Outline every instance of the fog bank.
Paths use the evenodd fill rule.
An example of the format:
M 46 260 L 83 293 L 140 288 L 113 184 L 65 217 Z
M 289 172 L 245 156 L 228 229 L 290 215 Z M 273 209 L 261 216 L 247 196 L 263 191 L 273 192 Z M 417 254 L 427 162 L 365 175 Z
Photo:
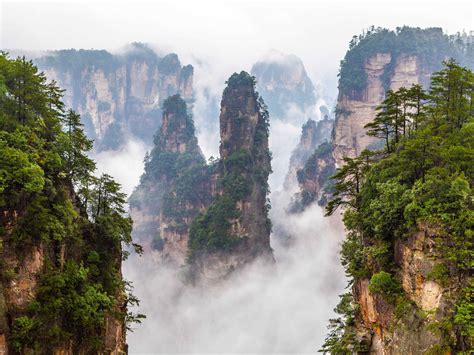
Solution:
M 325 219 L 319 206 L 314 206 L 300 215 L 286 216 L 285 224 L 295 235 L 294 245 L 290 247 L 281 245 L 276 236 L 272 236 L 272 244 L 275 254 L 276 264 L 270 271 L 257 263 L 238 273 L 220 287 L 204 289 L 184 287 L 173 271 L 158 267 L 146 255 L 141 258 L 134 257 L 125 264 L 124 277 L 134 281 L 135 293 L 141 300 L 140 311 L 148 316 L 128 337 L 131 353 L 209 352 L 230 353 L 234 352 L 281 353 L 299 353 L 316 352 L 322 344 L 327 332 L 327 320 L 334 315 L 332 311 L 345 285 L 345 278 L 339 262 L 338 251 L 343 229 L 338 218 Z

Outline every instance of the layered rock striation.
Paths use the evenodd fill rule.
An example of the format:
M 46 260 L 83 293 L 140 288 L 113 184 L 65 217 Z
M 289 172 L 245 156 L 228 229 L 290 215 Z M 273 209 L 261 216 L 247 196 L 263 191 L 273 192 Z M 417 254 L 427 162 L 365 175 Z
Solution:
M 39 68 L 44 71 L 49 78 L 56 80 L 61 87 L 65 89 L 64 100 L 66 105 L 81 114 L 89 138 L 95 139 L 97 150 L 118 149 L 128 137 L 138 138 L 148 144 L 152 143 L 153 135 L 161 125 L 161 106 L 168 97 L 179 93 L 189 104 L 193 98 L 193 69 L 192 65 L 182 66 L 176 54 L 169 54 L 161 58 L 147 46 L 139 43 L 134 43 L 127 48 L 123 54 L 113 54 L 103 50 L 67 50 L 53 51 L 47 55 L 34 60 Z
M 303 179 L 300 195 L 315 196 L 324 203 L 329 195 L 321 190 L 325 185 L 330 192 L 327 180 L 330 175 L 322 176 L 328 172 L 342 166 L 344 157 L 356 157 L 365 149 L 375 150 L 381 148 L 383 144 L 379 139 L 367 135 L 364 126 L 375 118 L 377 107 L 383 102 L 387 89 L 396 90 L 402 87 L 409 87 L 415 84 L 420 84 L 426 88 L 429 84 L 431 73 L 441 69 L 443 60 L 454 58 L 463 65 L 474 67 L 472 47 L 444 34 L 440 28 L 429 28 L 425 29 L 405 27 L 393 31 L 372 28 L 363 35 L 353 38 L 341 66 L 339 76 L 339 93 L 337 102 L 334 129 L 331 142 L 331 152 L 320 158 L 316 164 L 312 161 L 308 161 L 312 173 L 310 179 Z

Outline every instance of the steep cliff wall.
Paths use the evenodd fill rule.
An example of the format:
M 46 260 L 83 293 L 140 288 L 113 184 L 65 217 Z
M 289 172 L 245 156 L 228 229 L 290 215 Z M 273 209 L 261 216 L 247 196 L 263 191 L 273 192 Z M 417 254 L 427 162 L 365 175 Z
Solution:
M 455 281 L 444 285 L 433 278 L 434 271 L 440 264 L 440 255 L 436 253 L 437 244 L 435 240 L 440 237 L 440 231 L 425 224 L 419 231 L 415 232 L 405 241 L 397 241 L 395 248 L 394 259 L 398 267 L 397 279 L 401 280 L 401 285 L 406 299 L 395 306 L 385 297 L 370 291 L 370 279 L 357 279 L 352 288 L 355 302 L 360 306 L 360 312 L 357 319 L 357 330 L 359 341 L 365 341 L 371 352 L 379 354 L 396 354 L 401 353 L 416 354 L 434 351 L 435 345 L 439 343 L 441 352 L 443 334 L 435 329 L 434 324 L 442 322 L 444 318 L 449 316 L 453 306 L 450 294 L 455 294 L 459 288 Z
M 335 161 L 332 155 L 332 145 L 328 142 L 324 142 L 318 146 L 318 147 L 307 160 L 303 167 L 297 170 L 297 180 L 300 191 L 294 196 L 290 210 L 294 212 L 298 212 L 302 211 L 316 200 L 321 205 L 325 205 L 327 201 L 327 196 L 330 192 L 330 185 L 328 182 L 332 175 L 336 172 L 335 165 Z
M 386 123 L 394 133 L 381 150 L 375 153 L 365 151 L 360 157 L 344 159 L 344 166 L 336 173 L 332 200 L 328 203 L 326 211 L 331 214 L 339 207 L 343 207 L 347 236 L 342 245 L 341 260 L 350 279 L 353 293 L 345 294 L 335 311 L 344 317 L 332 321 L 324 349 L 333 353 L 346 352 L 367 352 L 381 354 L 421 354 L 472 353 L 473 339 L 472 297 L 474 290 L 472 275 L 472 230 L 474 226 L 472 199 L 473 195 L 474 175 L 471 165 L 474 143 L 472 131 L 473 113 L 469 108 L 473 103 L 473 72 L 459 66 L 453 61 L 447 61 L 440 72 L 433 74 L 430 96 L 418 88 L 388 93 L 390 99 L 406 94 L 405 101 L 418 108 L 416 114 L 399 115 L 396 122 Z M 402 103 L 394 100 L 396 109 L 402 112 Z M 459 149 L 463 154 L 450 154 Z M 405 126 L 411 126 L 410 132 L 405 131 Z M 420 123 L 417 114 L 423 115 Z M 464 110 L 454 109 L 465 106 Z
M 423 29 L 404 27 L 395 32 L 384 29 L 372 29 L 359 37 L 355 36 L 350 43 L 350 47 L 341 63 L 339 78 L 339 93 L 337 102 L 335 124 L 331 142 L 332 146 L 331 156 L 326 156 L 316 164 L 308 161 L 312 165 L 310 179 L 305 179 L 300 194 L 310 196 L 318 196 L 324 204 L 329 194 L 321 192 L 322 186 L 328 186 L 327 178 L 331 176 L 322 177 L 329 171 L 342 166 L 344 157 L 357 157 L 364 149 L 377 150 L 384 144 L 378 139 L 367 135 L 364 126 L 375 118 L 377 107 L 383 102 L 387 89 L 396 90 L 403 86 L 408 87 L 414 84 L 420 84 L 428 88 L 431 74 L 441 68 L 442 61 L 452 57 L 456 59 L 463 65 L 474 66 L 474 62 L 471 56 L 472 48 L 460 44 L 457 40 L 446 35 L 438 28 Z
M 364 90 L 352 95 L 340 94 L 337 105 L 336 112 L 336 120 L 334 132 L 334 157 L 337 165 L 341 166 L 343 157 L 354 157 L 359 155 L 365 148 L 377 148 L 378 139 L 366 135 L 366 130 L 364 126 L 375 118 L 377 105 L 378 107 L 385 97 L 386 86 L 383 81 L 386 66 L 393 61 L 395 61 L 395 66 L 388 82 L 388 88 L 394 90 L 423 82 L 425 83 L 427 74 L 421 67 L 419 59 L 414 55 L 409 55 L 402 53 L 395 58 L 389 53 L 379 53 L 367 58 L 364 68 L 367 78 L 367 85 Z
M 403 27 L 394 32 L 383 29 L 373 29 L 358 38 L 354 36 L 349 49 L 341 65 L 339 80 L 339 93 L 336 111 L 336 119 L 334 135 L 334 158 L 339 167 L 344 156 L 353 157 L 358 155 L 366 148 L 372 149 L 377 147 L 376 139 L 367 136 L 364 126 L 375 118 L 376 108 L 383 100 L 388 89 L 396 90 L 403 86 L 408 87 L 414 84 L 421 84 L 426 88 L 429 84 L 431 74 L 441 68 L 443 60 L 454 58 L 464 65 L 473 66 L 474 62 L 470 55 L 472 50 L 446 35 L 438 28 L 421 29 L 417 28 Z
M 210 282 L 223 278 L 232 271 L 241 267 L 258 258 L 262 258 L 267 261 L 273 260 L 270 244 L 270 235 L 271 225 L 268 215 L 267 195 L 268 191 L 267 179 L 271 170 L 268 143 L 268 113 L 263 102 L 255 91 L 255 80 L 246 72 L 234 73 L 229 79 L 221 102 L 220 127 L 221 142 L 220 149 L 220 159 L 214 176 L 217 182 L 214 200 L 205 213 L 197 217 L 191 228 L 189 242 L 189 263 L 193 277 Z
M 192 101 L 193 95 L 192 87 L 193 69 L 190 65 L 182 67 L 176 54 L 169 54 L 162 58 L 157 56 L 152 50 L 142 44 L 135 43 L 129 46 L 125 53 L 115 55 L 103 50 L 66 50 L 56 51 L 35 60 L 39 68 L 45 72 L 48 78 L 56 80 L 60 86 L 66 90 L 64 98 L 65 104 L 81 114 L 88 136 L 96 141 L 96 149 L 116 149 L 125 141 L 124 137 L 134 136 L 148 143 L 152 142 L 153 135 L 161 125 L 161 107 L 165 99 L 172 95 L 179 93 L 188 103 Z
M 286 190 L 297 183 L 297 171 L 303 168 L 311 156 L 322 143 L 330 141 L 334 123 L 334 121 L 327 116 L 318 122 L 310 119 L 302 126 L 302 131 L 299 143 L 292 153 L 290 159 L 288 171 L 284 185 Z
M 194 131 L 194 125 L 190 116 L 187 112 L 186 103 L 178 94 L 170 97 L 164 102 L 162 124 L 160 129 L 155 138 L 155 146 L 145 163 L 145 171 L 141 178 L 140 182 L 130 198 L 131 215 L 134 222 L 134 236 L 144 244 L 146 251 L 155 254 L 160 260 L 180 266 L 184 263 L 187 249 L 189 229 L 191 223 L 199 211 L 203 210 L 210 202 L 211 196 L 211 167 L 206 166 L 205 160 L 198 146 Z
M 0 187 L 0 354 L 45 354 L 126 353 L 125 334 L 127 321 L 135 318 L 126 308 L 131 301 L 121 274 L 121 263 L 126 254 L 122 249 L 122 243 L 130 245 L 131 220 L 123 214 L 125 201 L 119 185 L 108 175 L 94 177 L 95 163 L 86 156 L 92 144 L 82 132 L 79 116 L 72 111 L 64 112 L 59 88 L 47 81 L 32 63 L 22 58 L 11 60 L 3 53 L 0 57 L 0 85 L 3 89 L 0 95 L 0 149 L 2 153 L 0 159 L 1 182 Z

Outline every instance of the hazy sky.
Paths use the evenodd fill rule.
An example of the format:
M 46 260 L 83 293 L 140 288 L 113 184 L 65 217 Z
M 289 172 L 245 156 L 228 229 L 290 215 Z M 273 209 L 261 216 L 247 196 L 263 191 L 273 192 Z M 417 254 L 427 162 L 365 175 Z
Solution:
M 0 0 L 0 47 L 19 49 L 98 48 L 115 49 L 133 41 L 139 41 L 153 43 L 163 50 L 177 52 L 184 61 L 192 55 L 217 63 L 226 71 L 248 69 L 256 60 L 270 49 L 296 54 L 302 58 L 311 76 L 324 81 L 334 78 L 351 37 L 371 25 L 393 28 L 404 25 L 427 27 L 442 27 L 450 33 L 474 29 L 474 0 L 449 0 L 445 1 L 427 0 L 338 0 L 286 1 L 272 0 L 244 1 L 177 0 L 136 2 L 106 1 L 57 1 L 53 2 L 31 1 L 10 1 Z

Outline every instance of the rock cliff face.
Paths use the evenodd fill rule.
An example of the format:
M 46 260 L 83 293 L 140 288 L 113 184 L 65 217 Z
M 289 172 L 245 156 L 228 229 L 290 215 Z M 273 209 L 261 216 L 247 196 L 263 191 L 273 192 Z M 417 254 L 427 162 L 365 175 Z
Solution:
M 284 187 L 288 189 L 297 182 L 297 171 L 303 168 L 308 161 L 308 160 L 315 151 L 322 143 L 330 141 L 334 123 L 335 121 L 326 116 L 325 118 L 317 122 L 311 119 L 309 119 L 302 127 L 302 131 L 299 143 L 298 144 L 291 154 L 288 173 L 285 179 Z
M 273 51 L 252 66 L 251 73 L 257 80 L 257 88 L 268 106 L 272 119 L 285 119 L 288 110 L 295 107 L 305 114 L 310 108 L 316 104 L 315 89 L 311 81 L 306 72 L 305 68 L 301 59 L 293 55 L 286 55 L 277 51 Z
M 332 155 L 332 147 L 330 143 L 326 141 L 318 146 L 318 147 L 308 159 L 302 168 L 298 170 L 296 175 L 298 184 L 300 191 L 295 195 L 291 209 L 294 212 L 302 211 L 313 202 L 316 201 L 321 205 L 325 205 L 327 201 L 327 197 L 326 196 L 329 192 L 330 187 L 328 183 L 329 179 L 336 172 L 335 165 L 335 161 Z
M 442 255 L 443 243 L 451 243 L 450 226 L 439 227 L 432 216 L 417 219 L 417 223 L 392 239 L 393 243 L 384 251 L 378 248 L 377 230 L 372 226 L 360 226 L 360 245 L 351 245 L 354 229 L 350 230 L 353 216 L 349 212 L 345 217 L 349 233 L 343 246 L 342 257 L 346 265 L 359 263 L 353 270 L 367 268 L 371 277 L 351 271 L 354 278 L 352 293 L 356 318 L 352 323 L 356 333 L 346 332 L 345 342 L 354 335 L 355 340 L 347 343 L 361 345 L 362 353 L 395 354 L 449 353 L 449 349 L 468 349 L 470 342 L 463 337 L 470 337 L 457 329 L 453 318 L 457 311 L 456 299 L 466 285 L 465 274 L 447 261 L 446 256 Z M 366 148 L 373 149 L 383 148 L 377 141 L 366 135 L 364 126 L 375 118 L 377 106 L 383 101 L 387 89 L 395 90 L 417 84 L 427 87 L 432 73 L 439 70 L 443 59 L 454 57 L 463 65 L 472 65 L 472 60 L 460 46 L 437 29 L 420 30 L 403 28 L 395 33 L 379 31 L 353 42 L 342 64 L 339 82 L 339 93 L 331 155 L 335 165 L 341 167 L 343 156 L 356 157 Z M 367 216 L 367 225 L 375 224 L 377 218 L 375 210 L 368 214 L 366 210 L 358 209 L 356 214 Z M 383 232 L 381 237 L 387 239 L 403 223 L 397 222 Z M 382 273 L 377 267 L 377 262 L 390 265 L 392 275 Z M 372 195 L 366 194 L 367 203 L 377 207 L 377 194 Z M 364 253 L 365 249 L 369 257 L 363 261 L 353 261 Z M 386 173 L 383 168 L 372 176 L 384 178 Z M 393 155 L 397 157 L 406 146 L 402 143 Z M 376 186 L 369 173 L 367 186 Z M 310 178 L 313 183 L 321 177 L 319 172 Z M 376 262 L 379 252 L 385 255 Z M 322 161 L 319 167 L 324 167 L 327 161 Z M 408 45 L 410 37 L 415 46 Z M 370 233 L 366 234 L 366 228 L 372 228 Z M 390 218 L 381 218 L 386 222 Z M 382 50 L 374 52 L 377 47 Z
M 182 265 L 185 261 L 190 224 L 197 214 L 209 204 L 211 196 L 211 183 L 209 171 L 194 134 L 194 124 L 186 109 L 186 103 L 178 94 L 166 100 L 163 107 L 163 115 L 161 127 L 155 138 L 155 146 L 150 155 L 146 158 L 145 171 L 138 186 L 130 198 L 131 215 L 134 222 L 134 234 L 144 245 L 147 251 L 151 252 L 161 260 L 177 265 Z
M 152 50 L 142 44 L 134 43 L 124 53 L 115 55 L 103 50 L 66 50 L 56 51 L 35 60 L 38 67 L 46 73 L 47 77 L 56 80 L 60 86 L 66 90 L 64 98 L 65 104 L 81 114 L 88 136 L 96 141 L 96 150 L 116 149 L 125 141 L 124 137 L 132 136 L 151 144 L 154 133 L 160 127 L 161 107 L 165 99 L 172 95 L 179 93 L 187 102 L 191 102 L 193 97 L 192 83 L 193 79 L 193 68 L 189 65 L 182 67 L 176 54 L 168 54 L 162 58 L 157 56 Z
M 220 280 L 230 272 L 262 256 L 267 260 L 273 260 L 269 239 L 271 226 L 268 217 L 267 195 L 268 191 L 267 181 L 270 170 L 270 156 L 268 148 L 268 112 L 255 90 L 255 81 L 249 74 L 242 72 L 231 77 L 223 95 L 220 118 L 220 159 L 207 165 L 198 146 L 194 133 L 194 125 L 186 110 L 186 103 L 178 96 L 172 96 L 164 102 L 162 126 L 155 139 L 155 147 L 146 161 L 144 175 L 130 199 L 131 214 L 135 225 L 134 233 L 136 238 L 161 261 L 178 266 L 186 263 L 193 279 L 209 281 Z
M 354 300 L 359 306 L 360 311 L 356 323 L 358 340 L 366 344 L 371 353 L 384 354 L 397 354 L 401 353 L 416 354 L 421 354 L 433 349 L 433 344 L 441 344 L 441 333 L 433 330 L 433 323 L 441 323 L 444 317 L 449 317 L 452 307 L 452 301 L 450 294 L 455 293 L 457 288 L 455 279 L 449 284 L 443 285 L 433 279 L 433 271 L 437 265 L 436 242 L 442 232 L 428 225 L 424 224 L 406 240 L 399 240 L 395 246 L 394 261 L 399 269 L 397 276 L 401 283 L 405 295 L 407 299 L 402 309 L 396 309 L 381 296 L 370 292 L 368 279 L 357 280 L 352 287 Z
M 124 195 L 120 191 L 120 186 L 107 173 L 96 178 L 94 161 L 86 155 L 93 143 L 85 137 L 77 113 L 63 110 L 61 89 L 51 82 L 26 58 L 10 59 L 6 53 L 0 53 L 0 75 L 1 79 L 0 106 L 0 181 L 0 354 L 82 354 L 101 353 L 122 354 L 126 352 L 125 336 L 127 323 L 137 319 L 126 308 L 132 301 L 121 273 L 121 264 L 126 255 L 121 244 L 131 245 L 131 221 L 124 213 Z
M 212 281 L 221 279 L 231 272 L 259 258 L 269 261 L 273 260 L 270 244 L 270 235 L 271 225 L 268 216 L 267 196 L 268 192 L 267 178 L 271 170 L 268 143 L 268 113 L 263 102 L 255 91 L 255 81 L 247 72 L 234 73 L 228 81 L 221 103 L 220 126 L 221 143 L 220 148 L 220 159 L 214 176 L 217 183 L 214 200 L 205 213 L 195 220 L 191 229 L 189 244 L 190 266 L 194 276 L 206 281 Z
M 377 53 L 367 59 L 364 69 L 367 76 L 367 85 L 365 89 L 355 94 L 350 95 L 340 94 L 337 105 L 336 112 L 336 120 L 334 134 L 334 158 L 338 166 L 341 166 L 343 156 L 352 157 L 358 156 L 364 149 L 377 147 L 378 140 L 376 138 L 367 136 L 364 126 L 375 118 L 376 110 L 385 97 L 386 87 L 383 82 L 384 70 L 387 65 L 393 61 L 396 63 L 389 81 L 389 89 L 396 90 L 402 87 L 409 87 L 414 84 L 425 83 L 429 77 L 429 73 L 427 73 L 425 68 L 422 68 L 417 57 L 413 55 L 401 54 L 394 59 L 390 53 Z
M 334 138 L 334 157 L 339 167 L 344 156 L 353 157 L 358 155 L 366 148 L 377 148 L 377 141 L 373 138 L 367 136 L 363 127 L 375 118 L 376 108 L 383 100 L 388 89 L 396 90 L 403 86 L 408 87 L 414 84 L 420 84 L 427 88 L 432 73 L 441 69 L 442 61 L 450 58 L 454 58 L 463 65 L 473 66 L 474 62 L 471 55 L 472 49 L 462 44 L 457 40 L 444 34 L 440 28 L 429 28 L 425 29 L 404 27 L 394 32 L 383 29 L 371 29 L 363 36 L 355 37 L 351 43 L 350 48 L 342 62 L 339 80 L 339 93 L 336 111 L 336 118 Z
M 327 197 L 321 190 L 330 174 L 323 178 L 322 174 L 341 166 L 343 157 L 356 157 L 365 149 L 379 149 L 383 144 L 376 138 L 367 136 L 364 126 L 375 118 L 377 106 L 385 99 L 385 92 L 389 89 L 396 90 L 403 86 L 408 87 L 414 84 L 420 84 L 427 88 L 432 73 L 441 69 L 442 61 L 451 57 L 455 58 L 462 64 L 469 66 L 474 65 L 469 53 L 469 48 L 460 47 L 455 40 L 444 34 L 441 29 L 435 28 L 424 29 L 403 27 L 397 33 L 382 29 L 370 31 L 363 36 L 355 37 L 342 63 L 339 78 L 339 93 L 337 102 L 335 123 L 331 141 L 332 151 L 330 155 L 326 155 L 315 164 L 309 160 L 308 164 L 312 164 L 313 177 L 303 183 L 301 194 L 305 194 L 305 189 L 308 188 L 312 195 L 321 197 L 323 204 Z M 331 169 L 327 168 L 332 165 Z
M 0 254 L 1 258 L 0 267 L 1 272 L 0 285 L 0 354 L 15 353 L 17 339 L 11 339 L 13 329 L 18 326 L 17 319 L 31 311 L 32 307 L 37 300 L 40 283 L 46 272 L 47 268 L 56 263 L 63 263 L 66 255 L 70 257 L 80 255 L 84 247 L 60 245 L 55 248 L 51 243 L 34 243 L 26 247 L 20 247 L 15 244 L 14 237 L 15 230 L 21 222 L 26 211 L 12 211 L 2 210 L 1 221 L 2 233 L 0 233 Z M 105 323 L 100 334 L 90 334 L 90 336 L 98 336 L 102 339 L 104 352 L 111 354 L 126 354 L 126 331 L 124 319 L 108 313 L 105 317 Z M 56 346 L 52 350 L 52 354 L 69 355 L 89 352 L 88 345 L 83 346 L 72 341 Z M 126 311 L 125 295 L 118 291 L 114 312 L 122 312 Z M 117 253 L 112 250 L 110 252 L 114 261 L 111 267 L 120 274 L 122 257 L 121 250 Z M 41 349 L 27 349 L 25 353 L 44 353 Z M 25 328 L 24 332 L 32 331 L 32 328 Z M 79 334 L 72 334 L 75 338 Z

